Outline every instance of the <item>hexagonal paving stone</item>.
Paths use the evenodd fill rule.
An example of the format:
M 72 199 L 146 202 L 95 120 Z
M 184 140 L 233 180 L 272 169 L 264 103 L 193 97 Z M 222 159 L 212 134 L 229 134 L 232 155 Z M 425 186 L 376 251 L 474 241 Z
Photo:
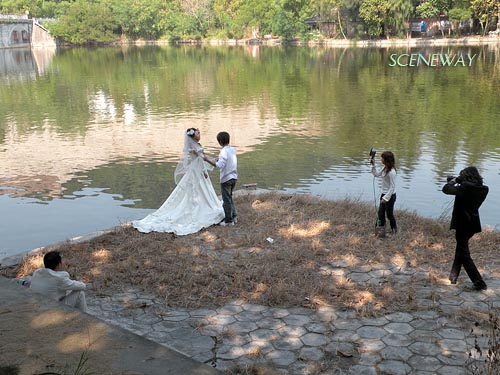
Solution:
M 332 342 L 333 341 L 344 342 L 348 341 L 352 342 L 356 341 L 360 339 L 360 336 L 356 333 L 352 331 L 348 330 L 337 330 L 339 331 L 335 331 L 331 337 Z
M 311 321 L 310 317 L 303 315 L 289 315 L 284 318 L 283 317 L 284 322 L 288 325 L 297 326 L 302 326 L 307 324 L 311 322 Z
M 405 363 L 401 361 L 387 360 L 380 362 L 377 367 L 381 373 L 395 375 L 403 375 L 410 374 L 411 372 L 411 368 Z
M 296 350 L 300 348 L 304 345 L 302 341 L 298 338 L 294 337 L 290 337 L 288 338 L 283 338 L 272 343 L 273 346 L 278 350 Z
M 387 346 L 386 348 L 382 349 L 380 353 L 383 358 L 387 360 L 394 360 L 406 362 L 413 354 L 411 351 L 404 347 Z
M 409 345 L 413 342 L 411 338 L 407 335 L 403 335 L 393 334 L 392 333 L 383 337 L 382 340 L 385 344 L 396 347 L 405 347 Z
M 398 312 L 387 315 L 386 316 L 387 320 L 394 322 L 403 323 L 408 323 L 415 319 L 413 315 L 408 313 L 401 312 Z
M 432 343 L 428 342 L 415 342 L 408 347 L 411 351 L 419 355 L 424 356 L 433 356 L 440 352 L 440 350 L 438 346 Z
M 382 359 L 381 355 L 378 353 L 360 353 L 360 357 L 358 361 L 358 364 L 363 365 L 370 365 L 374 366 L 379 363 Z
M 371 276 L 366 273 L 352 272 L 347 275 L 347 278 L 351 280 L 356 283 L 363 283 L 372 278 L 371 277 Z
M 445 355 L 440 353 L 437 357 L 440 361 L 446 365 L 455 366 L 459 366 L 463 367 L 463 366 L 466 361 L 469 355 L 465 352 L 461 353 L 454 352 L 452 352 Z
M 442 339 L 437 342 L 437 344 L 441 347 L 441 351 L 445 354 L 452 352 L 464 352 L 468 349 L 467 348 L 466 342 L 462 339 L 463 340 L 451 339 Z
M 435 320 L 430 320 L 416 319 L 407 324 L 409 324 L 414 328 L 417 330 L 422 330 L 435 331 L 437 327 L 436 328 L 436 324 Z
M 224 345 L 233 346 L 241 346 L 245 345 L 251 341 L 250 335 L 246 334 L 238 334 L 231 336 L 227 337 L 223 337 L 222 342 Z
M 326 352 L 330 352 L 336 354 L 338 354 L 338 352 L 343 353 L 343 355 L 349 355 L 353 356 L 355 353 L 356 349 L 354 344 L 353 343 L 345 342 L 332 342 L 327 345 L 324 349 Z
M 389 333 L 400 334 L 408 334 L 413 331 L 415 331 L 413 327 L 407 323 L 389 323 L 382 328 Z
M 285 351 L 276 350 L 269 352 L 266 356 L 266 358 L 277 366 L 281 367 L 285 367 L 296 361 L 297 359 L 296 355 L 293 352 L 289 351 Z
M 235 332 L 242 333 L 247 333 L 255 330 L 259 328 L 258 327 L 254 322 L 246 321 L 242 321 L 240 322 L 236 322 L 231 324 L 227 326 L 227 329 L 234 330 Z
M 319 321 L 324 322 L 330 322 L 336 319 L 337 319 L 337 313 L 335 308 L 329 307 L 319 307 L 316 312 L 316 315 Z
M 470 291 L 465 291 L 461 293 L 460 293 L 459 297 L 468 302 L 476 302 L 483 301 L 489 298 L 487 294 L 476 291 L 468 292 Z
M 444 366 L 442 367 L 436 371 L 437 374 L 442 375 L 465 375 L 466 373 L 462 366 Z
M 362 338 L 373 339 L 379 339 L 387 335 L 387 333 L 384 329 L 377 327 L 369 326 L 365 326 L 367 327 L 362 327 L 357 330 L 356 329 L 356 333 Z
M 210 324 L 219 325 L 228 325 L 235 322 L 236 320 L 233 316 L 229 315 L 212 315 L 214 316 L 207 317 L 207 319 Z
M 253 331 L 249 334 L 253 341 L 254 340 L 275 340 L 279 338 L 280 336 L 278 332 L 274 330 L 264 329 L 260 329 Z
M 359 342 L 359 346 L 358 351 L 361 353 L 370 353 L 377 352 L 381 350 L 386 347 L 386 343 L 385 345 L 381 340 L 371 339 L 364 339 Z
M 243 345 L 242 347 L 245 351 L 247 356 L 254 358 L 264 355 L 276 349 L 272 346 L 272 344 L 267 341 L 263 340 L 256 340 Z
M 285 326 L 283 327 L 282 327 L 277 330 L 279 334 L 283 337 L 295 337 L 297 338 L 302 336 L 308 332 L 305 328 L 298 326 Z
M 416 355 L 409 358 L 408 362 L 412 367 L 414 369 L 425 371 L 433 372 L 443 366 L 436 357 L 427 355 L 424 356 Z
M 216 336 L 222 333 L 226 330 L 226 327 L 221 325 L 206 325 L 204 326 L 195 328 L 200 332 L 200 334 L 208 336 Z
M 217 358 L 228 360 L 230 360 L 238 358 L 242 356 L 246 355 L 246 350 L 242 347 L 232 346 L 234 347 L 230 347 L 226 352 L 226 350 L 222 350 L 219 352 L 217 352 Z
M 308 361 L 317 361 L 321 360 L 324 356 L 324 355 L 323 351 L 317 348 L 313 348 L 309 347 L 310 348 L 303 348 L 300 350 L 299 357 L 300 359 Z
M 348 374 L 351 375 L 377 375 L 378 373 L 375 367 L 373 366 L 369 366 L 355 365 L 350 368 Z
M 289 313 L 290 311 L 290 315 L 305 315 L 309 316 L 315 313 L 314 312 L 314 311 L 308 308 L 298 307 L 293 307 L 288 309 Z
M 418 318 L 426 320 L 427 319 L 431 319 L 429 320 L 435 319 L 439 317 L 439 315 L 436 311 L 432 310 L 425 310 L 421 311 L 418 311 L 413 313 L 414 316 Z
M 412 339 L 416 341 L 429 342 L 435 342 L 440 338 L 436 331 L 422 330 L 416 330 L 412 332 L 409 335 Z
M 363 325 L 368 326 L 382 326 L 390 322 L 384 317 L 378 317 L 380 318 L 375 318 L 367 319 L 363 320 Z
M 277 308 L 272 308 L 268 311 L 271 312 L 273 317 L 279 319 L 279 318 L 283 318 L 289 315 L 290 315 L 289 311 L 285 309 Z
M 319 334 L 325 333 L 328 331 L 327 326 L 326 328 L 323 324 L 315 323 L 311 323 L 304 326 L 304 328 L 308 331 L 314 333 L 321 333 Z
M 261 312 L 265 310 L 270 309 L 266 306 L 253 304 L 244 304 L 240 306 L 246 311 L 255 312 Z
M 189 311 L 189 315 L 192 317 L 195 317 L 202 318 L 216 314 L 215 310 L 205 309 L 199 309 L 195 310 Z
M 438 334 L 442 337 L 448 339 L 464 339 L 466 335 L 463 331 L 455 328 L 445 328 L 437 331 Z
M 244 311 L 242 312 L 232 316 L 239 321 L 245 321 L 254 322 L 263 318 L 263 316 L 260 312 Z
M 384 269 L 382 270 L 375 270 L 368 273 L 371 277 L 376 278 L 384 278 L 392 275 L 392 273 L 390 270 Z
M 362 327 L 362 325 L 360 321 L 356 319 L 346 320 L 342 319 L 334 322 L 332 324 L 334 330 L 350 330 L 354 331 L 361 327 Z
M 256 325 L 257 324 L 259 328 L 272 329 L 276 330 L 284 326 L 285 324 L 282 320 L 269 317 L 262 319 L 256 321 Z
M 313 333 L 309 333 L 304 335 L 300 338 L 304 344 L 308 346 L 312 346 L 316 347 L 324 345 L 328 343 L 329 341 L 324 335 Z
M 171 321 L 178 322 L 188 319 L 190 317 L 189 313 L 182 311 L 172 311 L 163 315 L 163 320 L 167 321 Z
M 241 306 L 235 305 L 224 305 L 224 306 L 216 310 L 216 313 L 222 315 L 234 315 L 239 313 L 243 311 L 243 309 Z

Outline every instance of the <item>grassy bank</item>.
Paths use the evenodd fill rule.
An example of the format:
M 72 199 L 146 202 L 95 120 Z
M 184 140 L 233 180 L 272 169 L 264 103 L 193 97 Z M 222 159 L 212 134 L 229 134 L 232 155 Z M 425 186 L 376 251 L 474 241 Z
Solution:
M 254 303 L 275 306 L 308 306 L 333 305 L 354 308 L 364 315 L 377 315 L 381 313 L 416 309 L 412 282 L 400 283 L 390 278 L 381 285 L 360 285 L 334 274 L 335 262 L 374 269 L 390 263 L 394 268 L 404 270 L 409 268 L 429 272 L 427 283 L 448 284 L 447 279 L 454 252 L 455 240 L 447 222 L 423 218 L 413 213 L 396 211 L 400 231 L 399 235 L 380 238 L 374 237 L 375 208 L 371 205 L 351 200 L 327 201 L 304 195 L 263 194 L 239 196 L 236 200 L 240 222 L 234 227 L 213 226 L 193 235 L 178 237 L 172 234 L 160 233 L 143 234 L 128 226 L 83 243 L 61 245 L 56 249 L 62 252 L 71 275 L 90 283 L 94 293 L 109 295 L 135 286 L 164 299 L 168 306 L 195 308 L 221 305 L 230 300 L 241 299 Z M 500 236 L 498 232 L 486 229 L 471 240 L 471 253 L 480 270 L 492 274 L 498 272 L 499 261 Z M 26 258 L 21 265 L 1 272 L 9 277 L 30 275 L 41 264 L 41 255 Z M 471 283 L 463 272 L 458 281 L 463 284 Z M 274 242 L 266 241 L 270 236 Z

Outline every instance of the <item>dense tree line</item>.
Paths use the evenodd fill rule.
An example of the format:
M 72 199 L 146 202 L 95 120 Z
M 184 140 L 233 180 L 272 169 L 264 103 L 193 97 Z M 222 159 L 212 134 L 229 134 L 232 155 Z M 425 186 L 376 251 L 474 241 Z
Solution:
M 152 40 L 163 39 L 216 39 L 262 37 L 266 35 L 275 35 L 287 40 L 295 38 L 306 40 L 320 37 L 351 38 L 400 37 L 406 35 L 409 21 L 418 18 L 430 20 L 439 20 L 445 17 L 453 23 L 456 33 L 460 21 L 474 19 L 474 32 L 485 34 L 489 30 L 495 28 L 500 18 L 500 2 L 496 0 L 146 0 L 0 0 L 0 13 L 7 14 L 29 12 L 30 17 L 43 18 L 53 18 L 57 20 L 47 25 L 53 35 L 73 44 L 109 42 L 123 37 L 135 39 L 140 38 Z M 313 26 L 305 21 L 313 19 Z

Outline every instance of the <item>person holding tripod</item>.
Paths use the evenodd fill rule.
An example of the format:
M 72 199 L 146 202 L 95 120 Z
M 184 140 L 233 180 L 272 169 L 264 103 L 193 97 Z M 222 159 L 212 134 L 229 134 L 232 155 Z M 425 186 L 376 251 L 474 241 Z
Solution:
M 486 290 L 487 286 L 475 265 L 470 255 L 469 245 L 469 241 L 475 233 L 481 232 L 481 226 L 479 214 L 479 208 L 485 199 L 490 189 L 483 184 L 483 180 L 476 167 L 471 166 L 462 170 L 458 177 L 449 176 L 446 183 L 442 189 L 443 193 L 455 196 L 454 204 L 451 221 L 450 229 L 455 229 L 456 245 L 455 256 L 449 278 L 451 284 L 456 284 L 462 265 L 472 282 L 474 290 Z
M 369 162 L 372 166 L 371 172 L 376 177 L 381 177 L 382 181 L 382 189 L 378 211 L 377 227 L 381 227 L 384 228 L 386 223 L 386 215 L 390 225 L 392 234 L 396 234 L 398 230 L 397 224 L 394 215 L 394 206 L 396 199 L 396 177 L 397 175 L 395 165 L 395 158 L 393 152 L 389 151 L 384 151 L 381 155 L 381 162 L 384 166 L 378 171 L 375 165 L 375 153 L 374 152 Z

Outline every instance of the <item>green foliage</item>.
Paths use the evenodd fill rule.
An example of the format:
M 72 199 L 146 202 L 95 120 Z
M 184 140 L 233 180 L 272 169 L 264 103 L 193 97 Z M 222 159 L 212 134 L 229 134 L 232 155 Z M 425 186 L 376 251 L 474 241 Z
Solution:
M 383 35 L 384 31 L 384 27 L 389 17 L 389 13 L 391 9 L 391 2 L 388 0 L 368 0 L 362 2 L 359 10 L 359 14 L 361 18 L 365 21 L 368 26 L 369 35 L 374 36 L 378 36 Z
M 458 22 L 470 19 L 472 15 L 472 11 L 470 9 L 458 8 L 452 8 L 448 13 L 449 19 L 453 22 Z
M 449 14 L 451 20 L 457 22 L 465 17 L 469 8 L 480 22 L 485 33 L 500 13 L 498 0 L 292 0 L 94 0 L 90 1 L 76 0 L 0 0 L 0 12 L 22 14 L 28 11 L 30 16 L 59 19 L 50 29 L 53 34 L 73 44 L 101 43 L 115 40 L 122 36 L 133 39 L 157 40 L 163 38 L 176 39 L 233 38 L 260 37 L 271 33 L 286 40 L 300 37 L 304 39 L 312 38 L 312 31 L 303 21 L 314 16 L 320 22 L 327 22 L 335 27 L 336 34 L 344 37 L 349 29 L 351 39 L 357 32 L 361 35 L 367 34 L 371 37 L 404 35 L 411 18 L 416 15 L 427 19 Z
M 500 17 L 500 4 L 498 0 L 471 0 L 471 8 L 474 14 L 478 19 L 481 25 L 483 36 L 488 30 L 488 28 L 493 21 L 496 16 Z
M 51 34 L 56 37 L 61 38 L 66 42 L 78 45 L 85 44 L 109 42 L 117 38 L 113 32 L 117 26 L 109 8 L 99 3 L 89 2 L 82 0 L 78 0 L 68 6 L 68 12 L 57 21 L 49 25 Z
M 288 12 L 283 9 L 279 9 L 273 21 L 272 26 L 272 33 L 275 35 L 280 35 L 284 40 L 288 40 L 293 39 L 294 36 L 297 35 L 296 30 L 291 12 Z
M 431 1 L 427 1 L 423 3 L 416 7 L 416 11 L 418 15 L 423 18 L 433 18 L 438 16 L 440 12 L 440 11 Z

